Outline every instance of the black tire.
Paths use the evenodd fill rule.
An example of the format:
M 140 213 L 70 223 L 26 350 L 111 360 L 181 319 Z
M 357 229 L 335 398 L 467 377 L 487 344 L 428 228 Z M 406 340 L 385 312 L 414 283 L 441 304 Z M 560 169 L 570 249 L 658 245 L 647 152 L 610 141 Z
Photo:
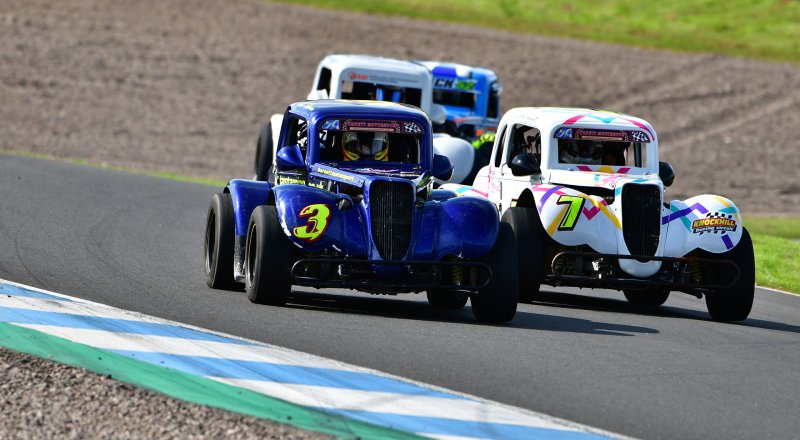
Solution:
M 245 289 L 251 302 L 262 304 L 281 305 L 285 304 L 291 289 L 290 269 L 293 262 L 291 245 L 281 228 L 279 223 L 275 206 L 263 205 L 255 209 L 250 218 L 245 248 Z
M 255 158 L 254 164 L 255 180 L 264 181 L 272 181 L 273 143 L 271 122 L 267 122 L 261 128 L 257 142 Z
M 537 213 L 534 208 L 511 207 L 505 211 L 501 221 L 508 224 L 514 232 L 516 243 L 516 249 L 519 271 L 518 283 L 519 289 L 518 296 L 519 302 L 531 302 L 538 296 L 542 279 L 543 256 L 545 252 L 544 230 L 542 226 Z
M 739 268 L 740 277 L 736 284 L 729 288 L 706 293 L 706 302 L 709 313 L 714 321 L 741 321 L 747 318 L 751 310 L 754 297 L 755 281 L 755 266 L 752 242 L 748 231 L 742 227 L 743 234 L 739 243 L 730 251 L 714 256 L 721 260 L 732 260 Z M 708 276 L 708 281 L 717 284 L 723 284 L 735 275 L 735 271 L 727 266 L 710 266 L 706 272 Z
M 428 301 L 432 307 L 446 309 L 462 309 L 465 305 L 468 299 L 468 295 L 466 293 L 457 291 L 437 290 L 431 290 L 426 292 Z
M 664 304 L 670 295 L 670 291 L 663 289 L 650 287 L 643 289 L 627 289 L 623 291 L 625 297 L 630 304 L 643 307 L 658 307 Z
M 218 193 L 213 196 L 208 210 L 206 230 L 204 244 L 204 266 L 206 277 L 206 282 L 209 287 L 217 289 L 226 289 L 241 288 L 241 283 L 234 283 L 234 274 L 233 261 L 235 234 L 235 224 L 232 201 L 229 193 Z
M 477 320 L 485 322 L 504 322 L 512 320 L 516 314 L 518 286 L 518 272 L 514 233 L 509 225 L 501 222 L 496 243 L 492 250 L 482 260 L 491 267 L 492 275 L 489 285 L 473 296 L 471 300 L 473 314 Z

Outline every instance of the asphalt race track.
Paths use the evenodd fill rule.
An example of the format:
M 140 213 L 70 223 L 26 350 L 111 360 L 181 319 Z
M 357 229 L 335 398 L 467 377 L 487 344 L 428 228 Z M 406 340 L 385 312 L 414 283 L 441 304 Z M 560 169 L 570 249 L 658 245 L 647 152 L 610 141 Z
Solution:
M 685 294 L 674 294 L 663 307 L 652 313 L 630 307 L 620 293 L 547 288 L 540 303 L 522 304 L 511 325 L 492 326 L 476 324 L 469 309 L 448 313 L 431 309 L 422 295 L 383 297 L 340 291 L 296 290 L 286 307 L 257 306 L 249 303 L 244 293 L 215 291 L 205 287 L 202 270 L 202 243 L 207 205 L 216 188 L 43 160 L 0 155 L 0 277 L 119 307 L 316 354 L 503 402 L 630 436 L 648 438 L 794 438 L 800 430 L 797 408 L 800 404 L 800 298 L 758 288 L 753 313 L 742 325 L 710 322 L 703 302 Z

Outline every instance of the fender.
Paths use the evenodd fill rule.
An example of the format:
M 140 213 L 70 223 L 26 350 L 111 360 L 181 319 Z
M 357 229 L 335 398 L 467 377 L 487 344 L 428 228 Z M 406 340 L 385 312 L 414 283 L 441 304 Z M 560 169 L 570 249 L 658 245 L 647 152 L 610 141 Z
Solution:
M 687 199 L 683 201 L 677 200 L 671 201 L 669 207 L 662 210 L 662 225 L 667 225 L 665 256 L 684 256 L 697 248 L 712 253 L 723 253 L 732 249 L 741 241 L 743 224 L 740 211 L 730 199 L 716 195 L 704 194 Z
M 234 179 L 230 181 L 226 187 L 225 191 L 231 194 L 235 219 L 235 233 L 236 237 L 244 237 L 247 233 L 248 224 L 253 210 L 258 206 L 271 203 L 272 195 L 272 189 L 274 185 L 266 182 L 251 180 Z
M 470 259 L 476 259 L 485 256 L 493 247 L 496 241 L 499 228 L 497 209 L 487 200 L 470 197 L 455 197 L 442 202 L 428 202 L 425 206 L 427 212 L 434 209 L 437 219 L 436 223 L 435 259 L 440 259 L 448 255 L 455 255 L 461 258 Z M 426 212 L 422 215 L 430 215 Z
M 342 256 L 365 258 L 368 253 L 365 231 L 363 227 L 366 223 L 361 217 L 360 210 L 349 196 L 342 194 L 335 194 L 318 188 L 296 184 L 285 184 L 273 188 L 274 198 L 280 222 L 284 232 L 293 244 L 300 248 L 310 252 L 332 249 L 341 252 Z M 348 200 L 349 208 L 340 211 L 339 204 L 340 200 Z

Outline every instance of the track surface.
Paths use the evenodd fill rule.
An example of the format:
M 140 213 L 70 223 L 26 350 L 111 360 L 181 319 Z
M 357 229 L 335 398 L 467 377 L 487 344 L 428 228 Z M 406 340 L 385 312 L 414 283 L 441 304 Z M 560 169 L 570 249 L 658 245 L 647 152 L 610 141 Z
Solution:
M 215 188 L 47 161 L 0 155 L 0 250 L 0 277 L 137 311 L 300 350 L 442 386 L 621 433 L 644 438 L 792 438 L 800 431 L 796 410 L 800 393 L 800 298 L 758 289 L 752 316 L 742 324 L 722 324 L 709 321 L 702 301 L 677 293 L 658 312 L 649 314 L 631 307 L 617 293 L 549 289 L 542 302 L 522 305 L 511 326 L 476 325 L 468 308 L 454 313 L 430 310 L 422 295 L 382 297 L 338 291 L 297 290 L 285 308 L 250 305 L 244 293 L 209 290 L 204 284 L 201 268 L 205 209 Z

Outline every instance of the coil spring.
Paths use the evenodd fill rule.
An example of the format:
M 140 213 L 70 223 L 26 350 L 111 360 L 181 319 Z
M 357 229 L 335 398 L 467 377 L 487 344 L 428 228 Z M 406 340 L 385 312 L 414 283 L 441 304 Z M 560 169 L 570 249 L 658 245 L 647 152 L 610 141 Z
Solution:
M 464 268 L 460 266 L 450 266 L 449 271 L 451 282 L 456 285 L 462 285 L 464 281 Z
M 570 274 L 574 272 L 574 261 L 567 258 L 561 258 L 557 259 L 553 267 L 554 273 L 563 275 Z M 567 250 L 567 248 L 558 246 L 554 251 L 554 255 Z

